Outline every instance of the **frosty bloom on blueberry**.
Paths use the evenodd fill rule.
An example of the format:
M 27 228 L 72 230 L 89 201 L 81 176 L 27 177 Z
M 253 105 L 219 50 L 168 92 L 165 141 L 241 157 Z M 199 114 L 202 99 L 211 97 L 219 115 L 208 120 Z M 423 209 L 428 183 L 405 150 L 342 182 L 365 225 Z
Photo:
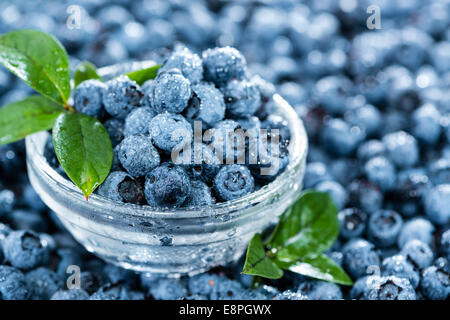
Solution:
M 141 101 L 143 94 L 138 84 L 125 76 L 122 76 L 118 78 L 111 80 L 106 83 L 106 88 L 103 92 L 103 103 L 106 111 L 112 116 L 118 119 L 124 119 L 133 108 L 140 106 Z
M 104 83 L 98 80 L 94 79 L 90 79 L 83 82 L 78 86 L 74 92 L 74 106 L 77 111 L 96 117 L 100 117 L 103 106 L 102 94 L 106 87 Z

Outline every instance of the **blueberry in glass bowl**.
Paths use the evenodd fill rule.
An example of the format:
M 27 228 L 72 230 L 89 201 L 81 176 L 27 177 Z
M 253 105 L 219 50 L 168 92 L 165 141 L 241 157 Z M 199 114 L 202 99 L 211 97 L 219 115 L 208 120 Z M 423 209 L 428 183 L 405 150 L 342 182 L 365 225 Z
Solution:
M 244 164 L 221 164 L 209 163 L 205 166 L 175 164 L 169 151 L 168 140 L 163 134 L 168 131 L 177 132 L 184 138 L 190 136 L 183 144 L 193 143 L 189 129 L 195 126 L 194 122 L 202 117 L 215 122 L 232 121 L 240 125 L 235 113 L 242 107 L 233 109 L 231 115 L 235 120 L 230 120 L 223 109 L 225 105 L 216 100 L 211 91 L 225 92 L 224 85 L 238 77 L 244 76 L 234 60 L 227 60 L 224 53 L 217 50 L 204 52 L 205 74 L 211 84 L 211 90 L 199 89 L 197 83 L 194 90 L 185 86 L 179 71 L 162 67 L 159 76 L 141 88 L 125 92 L 123 88 L 117 92 L 125 93 L 128 103 L 123 100 L 111 104 L 114 94 L 107 96 L 109 114 L 114 116 L 114 120 L 127 122 L 127 116 L 134 113 L 128 108 L 140 98 L 142 104 L 131 108 L 149 108 L 142 114 L 152 120 L 159 116 L 165 118 L 148 129 L 143 128 L 127 136 L 127 129 L 115 149 L 118 158 L 108 178 L 87 201 L 81 192 L 58 169 L 51 166 L 44 155 L 49 133 L 42 132 L 26 137 L 27 164 L 30 181 L 45 203 L 53 210 L 64 225 L 85 248 L 107 261 L 131 270 L 166 274 L 172 276 L 199 273 L 235 260 L 241 256 L 254 233 L 261 231 L 272 223 L 301 193 L 307 150 L 307 140 L 303 125 L 293 109 L 281 96 L 274 94 L 270 97 L 270 113 L 279 116 L 283 121 L 289 137 L 285 147 L 289 155 L 289 161 L 283 161 L 283 168 L 276 172 L 276 179 L 251 179 L 254 168 L 247 169 L 248 156 L 242 159 Z M 108 80 L 126 72 L 154 65 L 153 60 L 105 67 L 98 70 L 103 79 Z M 158 81 L 168 82 L 173 77 L 178 82 L 175 89 L 183 99 L 169 102 L 167 98 L 157 100 L 156 110 L 152 104 L 156 100 L 145 101 L 147 96 L 161 96 L 163 86 Z M 216 55 L 224 68 L 213 68 L 211 55 Z M 206 126 L 216 133 L 223 127 L 209 123 Z M 146 144 L 142 138 L 150 136 L 153 147 L 143 148 Z M 261 161 L 261 167 L 270 167 L 272 159 L 269 152 L 269 160 Z M 171 107 L 176 106 L 177 114 L 169 113 L 166 105 L 170 102 Z M 225 145 L 223 149 L 225 156 L 230 155 L 230 149 Z M 254 88 L 250 88 L 253 94 L 245 99 L 255 100 Z M 234 92 L 229 96 L 240 96 L 243 92 Z M 229 104 L 236 106 L 236 101 L 229 100 Z M 126 147 L 125 141 L 136 147 Z M 232 152 L 235 161 L 240 156 Z M 252 121 L 253 126 L 257 127 L 257 121 Z

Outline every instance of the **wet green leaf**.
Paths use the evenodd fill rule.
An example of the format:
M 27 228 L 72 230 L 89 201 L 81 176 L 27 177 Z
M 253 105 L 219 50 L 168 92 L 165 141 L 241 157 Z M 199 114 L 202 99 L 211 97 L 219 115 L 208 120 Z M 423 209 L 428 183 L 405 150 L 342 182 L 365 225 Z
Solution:
M 106 178 L 111 168 L 113 156 L 113 152 L 110 138 L 106 130 L 103 126 L 97 119 L 83 114 L 71 113 L 64 113 L 58 117 L 53 128 L 53 141 L 56 154 L 61 165 L 69 177 L 80 189 L 87 198 Z
M 31 96 L 19 101 L 11 103 L 0 108 L 0 144 L 4 144 L 13 142 L 22 139 L 26 136 L 43 130 L 51 129 L 56 119 L 64 110 L 62 106 L 42 96 L 35 95 L 37 96 Z
M 103 81 L 103 79 L 98 75 L 96 67 L 91 63 L 88 61 L 83 61 L 77 65 L 74 75 L 74 82 L 75 88 L 82 82 L 86 80 L 93 79 L 97 79 Z
M 65 105 L 70 95 L 70 73 L 68 56 L 64 48 L 58 40 L 52 36 L 36 30 L 21 30 L 9 32 L 0 37 L 0 62 L 8 69 L 34 89 L 43 95 L 58 103 Z
M 304 259 L 290 264 L 281 263 L 282 267 L 296 273 L 314 278 L 321 280 L 332 282 L 344 285 L 351 285 L 354 283 L 352 281 L 345 271 L 330 258 L 325 255 L 326 254 L 322 254 L 312 259 Z
M 156 78 L 158 70 L 161 66 L 160 64 L 147 68 L 131 72 L 126 74 L 130 79 L 135 81 L 140 85 L 142 85 L 145 81 L 150 80 Z
M 339 224 L 337 216 L 337 210 L 330 196 L 326 193 L 314 191 L 305 191 L 281 216 L 279 222 L 267 241 L 263 243 L 258 233 L 253 237 L 248 247 L 243 273 L 268 278 L 276 279 L 281 277 L 284 269 L 322 280 L 348 285 L 352 284 L 351 280 L 345 272 L 332 260 L 323 254 L 335 241 L 339 232 Z
M 291 261 L 293 255 L 298 258 L 312 258 L 319 255 L 331 247 L 338 235 L 339 231 L 339 224 L 337 216 L 337 210 L 331 198 L 327 193 L 310 191 L 304 193 L 290 208 L 283 213 L 277 226 L 268 242 L 269 247 L 276 250 L 276 255 L 278 260 L 282 260 Z
M 283 276 L 283 272 L 266 254 L 261 238 L 260 234 L 255 234 L 251 240 L 248 247 L 247 251 L 246 260 L 244 265 L 243 272 L 245 274 L 257 276 L 261 276 L 266 278 L 275 279 L 281 278 Z

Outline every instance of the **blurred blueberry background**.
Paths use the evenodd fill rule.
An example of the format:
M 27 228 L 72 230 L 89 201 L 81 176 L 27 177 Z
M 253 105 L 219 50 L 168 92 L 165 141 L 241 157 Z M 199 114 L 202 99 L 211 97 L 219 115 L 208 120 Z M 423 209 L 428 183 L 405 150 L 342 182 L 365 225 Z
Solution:
M 178 280 L 161 279 L 153 275 L 139 275 L 105 264 L 79 247 L 35 194 L 26 177 L 23 142 L 0 146 L 0 262 L 0 299 L 88 299 L 221 299 L 225 298 L 264 299 L 447 299 L 450 292 L 449 266 L 450 240 L 450 1 L 390 0 L 259 1 L 101 0 L 59 1 L 53 0 L 0 0 L 0 33 L 27 28 L 38 29 L 55 35 L 67 48 L 73 68 L 82 60 L 89 60 L 99 67 L 125 61 L 151 59 L 161 61 L 179 41 L 197 52 L 213 46 L 235 46 L 246 56 L 250 71 L 273 83 L 281 95 L 288 100 L 305 122 L 310 142 L 304 186 L 330 192 L 340 210 L 341 232 L 339 240 L 329 253 L 356 281 L 353 289 L 289 274 L 282 281 L 271 282 L 257 290 L 248 289 L 251 278 L 238 274 L 243 263 L 216 269 L 204 275 Z M 0 72 L 0 106 L 25 97 L 33 91 L 2 68 Z M 82 289 L 66 291 L 67 265 L 77 265 L 81 268 Z M 369 29 L 367 21 L 373 12 L 366 9 L 373 4 L 379 8 L 381 29 Z M 367 267 L 377 274 L 368 278 Z M 31 266 L 24 265 L 23 261 L 33 261 Z

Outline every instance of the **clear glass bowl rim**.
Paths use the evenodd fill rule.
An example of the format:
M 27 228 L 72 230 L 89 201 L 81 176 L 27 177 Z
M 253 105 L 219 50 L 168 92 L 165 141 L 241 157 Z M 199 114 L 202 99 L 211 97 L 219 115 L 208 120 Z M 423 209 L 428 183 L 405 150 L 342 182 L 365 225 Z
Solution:
M 288 167 L 273 181 L 256 191 L 250 194 L 235 200 L 219 203 L 199 208 L 193 207 L 171 209 L 167 208 L 158 208 L 156 211 L 154 207 L 114 202 L 106 198 L 94 193 L 90 196 L 88 201 L 93 208 L 96 207 L 103 211 L 108 210 L 109 215 L 136 217 L 154 218 L 171 220 L 203 218 L 209 217 L 213 213 L 216 218 L 222 215 L 229 213 L 230 209 L 237 210 L 256 205 L 278 191 L 288 179 L 291 170 L 300 170 L 303 161 L 306 156 L 308 145 L 306 133 L 302 122 L 291 106 L 278 94 L 274 94 L 273 98 L 274 102 L 278 105 L 283 117 L 288 121 L 291 134 L 291 140 L 289 146 L 290 161 Z M 38 149 L 37 144 L 38 135 L 43 133 L 37 133 L 26 138 L 26 147 L 30 148 L 34 155 L 33 160 L 44 174 L 59 188 L 64 189 L 70 194 L 73 201 L 87 201 L 82 193 L 73 183 L 62 176 L 54 169 L 49 165 L 45 158 Z M 107 76 L 113 74 L 117 67 L 123 70 L 123 64 L 119 64 L 100 68 L 98 71 L 101 76 Z M 130 70 L 135 70 L 143 67 L 149 67 L 156 63 L 152 61 L 143 61 L 130 64 Z

